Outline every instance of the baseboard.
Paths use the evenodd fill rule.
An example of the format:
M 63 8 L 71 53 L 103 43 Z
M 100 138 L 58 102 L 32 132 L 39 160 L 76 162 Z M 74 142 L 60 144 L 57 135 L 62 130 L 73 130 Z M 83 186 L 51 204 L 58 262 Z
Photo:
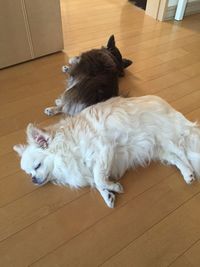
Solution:
M 185 12 L 184 16 L 192 15 L 193 14 L 200 13 L 200 1 L 198 0 L 196 1 L 195 1 L 187 3 Z M 177 6 L 171 6 L 167 8 L 166 9 L 164 19 L 165 20 L 173 20 L 175 16 Z

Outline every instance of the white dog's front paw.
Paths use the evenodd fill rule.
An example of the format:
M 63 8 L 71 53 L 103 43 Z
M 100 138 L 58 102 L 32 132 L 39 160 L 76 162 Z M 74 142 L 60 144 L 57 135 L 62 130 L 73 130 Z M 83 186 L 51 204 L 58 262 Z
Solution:
M 114 208 L 115 200 L 115 194 L 109 191 L 107 191 L 107 198 L 106 196 L 105 201 L 108 206 L 108 207 L 113 208 Z
M 55 114 L 54 109 L 53 107 L 49 107 L 45 109 L 44 112 L 45 114 L 49 116 L 53 116 Z
M 124 193 L 124 191 L 123 187 L 120 183 L 116 182 L 118 183 L 115 183 L 115 188 L 113 189 L 116 189 L 112 191 L 119 193 Z
M 114 193 L 109 191 L 110 190 L 104 189 L 98 189 L 100 193 L 108 207 L 113 208 L 114 208 L 115 200 L 115 195 Z
M 69 69 L 69 66 L 65 65 L 62 66 L 62 71 L 63 73 L 67 73 Z
M 123 187 L 119 182 L 114 183 L 113 181 L 112 183 L 106 184 L 104 185 L 104 189 L 106 189 L 110 191 L 112 191 L 118 193 L 123 193 L 124 192 Z
M 184 177 L 185 182 L 188 184 L 192 184 L 195 180 L 195 175 L 196 174 L 192 173 L 189 175 Z

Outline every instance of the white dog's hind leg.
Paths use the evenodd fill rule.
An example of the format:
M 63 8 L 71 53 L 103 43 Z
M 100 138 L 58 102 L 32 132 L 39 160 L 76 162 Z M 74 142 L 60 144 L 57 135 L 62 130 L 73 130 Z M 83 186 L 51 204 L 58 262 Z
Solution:
M 97 187 L 97 189 L 100 193 L 106 203 L 108 207 L 113 208 L 114 208 L 115 198 L 115 194 L 106 189 L 102 189 Z
M 195 179 L 195 177 L 193 169 L 189 164 L 187 164 L 181 159 L 174 154 L 165 154 L 162 158 L 163 161 L 167 161 L 168 163 L 176 166 L 180 171 L 183 176 L 184 179 L 187 184 L 191 184 Z

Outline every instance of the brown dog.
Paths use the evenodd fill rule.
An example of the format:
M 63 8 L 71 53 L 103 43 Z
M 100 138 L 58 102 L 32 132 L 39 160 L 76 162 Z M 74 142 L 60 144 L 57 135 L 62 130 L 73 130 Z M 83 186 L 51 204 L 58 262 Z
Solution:
M 93 49 L 89 51 L 82 53 L 80 56 L 71 58 L 69 61 L 70 66 L 63 66 L 63 71 L 69 75 L 67 88 L 61 96 L 61 97 L 55 100 L 56 106 L 46 108 L 44 112 L 48 115 L 54 115 L 59 113 L 63 113 L 71 115 L 78 113 L 85 108 L 92 105 L 106 100 L 110 98 L 118 95 L 118 77 L 123 76 L 124 74 L 124 69 L 131 65 L 133 61 L 123 58 L 119 50 L 115 45 L 114 34 L 109 39 L 106 47 L 102 47 L 101 49 Z

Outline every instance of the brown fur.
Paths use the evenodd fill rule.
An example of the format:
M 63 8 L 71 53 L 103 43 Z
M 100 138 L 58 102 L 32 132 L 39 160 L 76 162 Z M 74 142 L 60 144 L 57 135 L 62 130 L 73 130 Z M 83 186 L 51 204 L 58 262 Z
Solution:
M 69 59 L 70 66 L 65 66 L 64 71 L 68 73 L 69 77 L 68 82 L 68 86 L 63 94 L 56 102 L 56 107 L 51 107 L 44 110 L 47 115 L 53 115 L 59 113 L 63 113 L 71 115 L 78 113 L 85 108 L 92 105 L 106 100 L 110 98 L 118 95 L 119 88 L 118 87 L 118 78 L 124 75 L 124 68 L 128 67 L 133 62 L 127 59 L 123 59 L 119 50 L 115 45 L 114 36 L 111 36 L 108 41 L 107 48 L 103 47 L 100 49 L 93 49 L 89 51 L 82 53 L 80 56 Z

